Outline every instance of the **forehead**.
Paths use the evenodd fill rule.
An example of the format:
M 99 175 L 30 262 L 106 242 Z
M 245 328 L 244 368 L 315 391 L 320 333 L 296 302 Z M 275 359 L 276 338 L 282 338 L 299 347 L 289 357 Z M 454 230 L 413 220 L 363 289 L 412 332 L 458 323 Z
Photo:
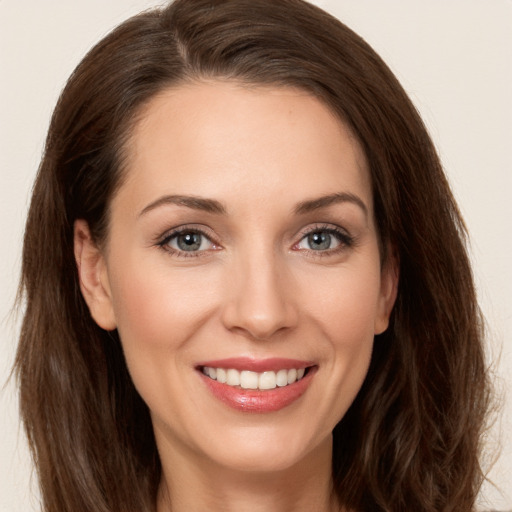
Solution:
M 309 93 L 295 88 L 251 86 L 230 82 L 216 82 L 187 84 L 167 89 L 155 97 L 146 105 L 133 129 L 127 148 L 127 162 L 125 186 L 138 196 L 141 202 L 148 201 L 157 193 L 190 194 L 212 196 L 222 199 L 228 189 L 261 198 L 263 204 L 269 197 L 280 193 L 299 201 L 308 196 L 322 195 L 347 189 L 362 195 L 371 208 L 371 186 L 365 157 L 359 143 L 348 128 L 320 101 Z

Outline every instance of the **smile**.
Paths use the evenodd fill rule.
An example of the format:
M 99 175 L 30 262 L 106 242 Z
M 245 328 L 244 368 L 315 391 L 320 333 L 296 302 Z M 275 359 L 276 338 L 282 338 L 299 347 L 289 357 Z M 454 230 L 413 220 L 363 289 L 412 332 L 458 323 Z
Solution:
M 285 387 L 294 383 L 303 378 L 306 372 L 306 368 L 281 369 L 277 371 L 265 371 L 260 373 L 252 371 L 246 370 L 241 371 L 234 369 L 217 368 L 205 366 L 201 369 L 205 375 L 218 382 L 229 386 L 255 390 L 270 390 L 279 387 Z
M 204 362 L 196 367 L 206 387 L 212 395 L 230 408 L 246 413 L 265 413 L 276 412 L 289 406 L 298 401 L 306 392 L 319 368 L 314 362 L 277 358 L 259 360 L 248 358 L 232 358 L 220 360 Z

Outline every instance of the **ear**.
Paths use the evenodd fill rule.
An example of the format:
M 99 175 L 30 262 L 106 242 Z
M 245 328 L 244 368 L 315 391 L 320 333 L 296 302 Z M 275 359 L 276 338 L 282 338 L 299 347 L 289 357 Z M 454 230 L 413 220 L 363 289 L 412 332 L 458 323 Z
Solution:
M 106 330 L 114 330 L 116 327 L 106 263 L 103 255 L 92 238 L 89 227 L 86 221 L 80 219 L 74 222 L 74 253 L 77 266 L 81 292 L 89 308 L 91 315 L 97 324 L 102 328 Z
M 375 335 L 381 334 L 388 328 L 390 316 L 397 297 L 399 278 L 399 267 L 397 259 L 390 249 L 388 258 L 381 270 L 381 286 L 375 321 L 374 332 Z

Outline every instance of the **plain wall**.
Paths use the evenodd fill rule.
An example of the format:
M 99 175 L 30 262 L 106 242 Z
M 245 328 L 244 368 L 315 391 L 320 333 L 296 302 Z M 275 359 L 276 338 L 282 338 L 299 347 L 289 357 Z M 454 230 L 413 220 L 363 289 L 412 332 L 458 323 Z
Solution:
M 470 232 L 475 273 L 482 307 L 488 321 L 488 351 L 496 374 L 497 390 L 504 407 L 489 435 L 488 447 L 498 458 L 489 476 L 497 487 L 487 484 L 482 491 L 482 503 L 496 509 L 512 509 L 512 398 L 507 391 L 512 389 L 512 206 L 509 198 L 512 187 L 512 2 L 508 0 L 408 0 L 327 0 L 314 2 L 334 14 L 368 41 L 395 72 L 424 118 L 439 151 Z M 7 378 L 13 362 L 19 321 L 9 312 L 15 297 L 19 272 L 22 234 L 31 188 L 40 157 L 50 114 L 65 80 L 87 50 L 113 27 L 130 15 L 160 3 L 148 0 L 24 0 L 0 0 L 0 253 L 0 387 Z M 15 386 L 11 381 L 0 395 L 0 512 L 38 511 L 37 488 L 18 416 Z

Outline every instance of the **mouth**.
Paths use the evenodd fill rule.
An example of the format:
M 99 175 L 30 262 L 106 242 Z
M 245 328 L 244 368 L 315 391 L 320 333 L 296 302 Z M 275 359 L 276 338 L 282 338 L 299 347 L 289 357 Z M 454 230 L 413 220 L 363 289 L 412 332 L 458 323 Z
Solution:
M 287 359 L 280 359 L 254 360 L 247 358 L 236 358 L 219 361 L 213 361 L 200 364 L 196 368 L 207 388 L 217 399 L 232 408 L 242 412 L 254 412 L 261 413 L 278 411 L 290 405 L 299 399 L 307 390 L 318 367 L 310 362 Z
M 229 386 L 238 388 L 264 391 L 288 386 L 302 379 L 311 367 L 303 368 L 281 369 L 277 371 L 265 371 L 260 373 L 248 370 L 243 370 L 219 368 L 204 366 L 202 368 L 203 374 L 218 382 Z

